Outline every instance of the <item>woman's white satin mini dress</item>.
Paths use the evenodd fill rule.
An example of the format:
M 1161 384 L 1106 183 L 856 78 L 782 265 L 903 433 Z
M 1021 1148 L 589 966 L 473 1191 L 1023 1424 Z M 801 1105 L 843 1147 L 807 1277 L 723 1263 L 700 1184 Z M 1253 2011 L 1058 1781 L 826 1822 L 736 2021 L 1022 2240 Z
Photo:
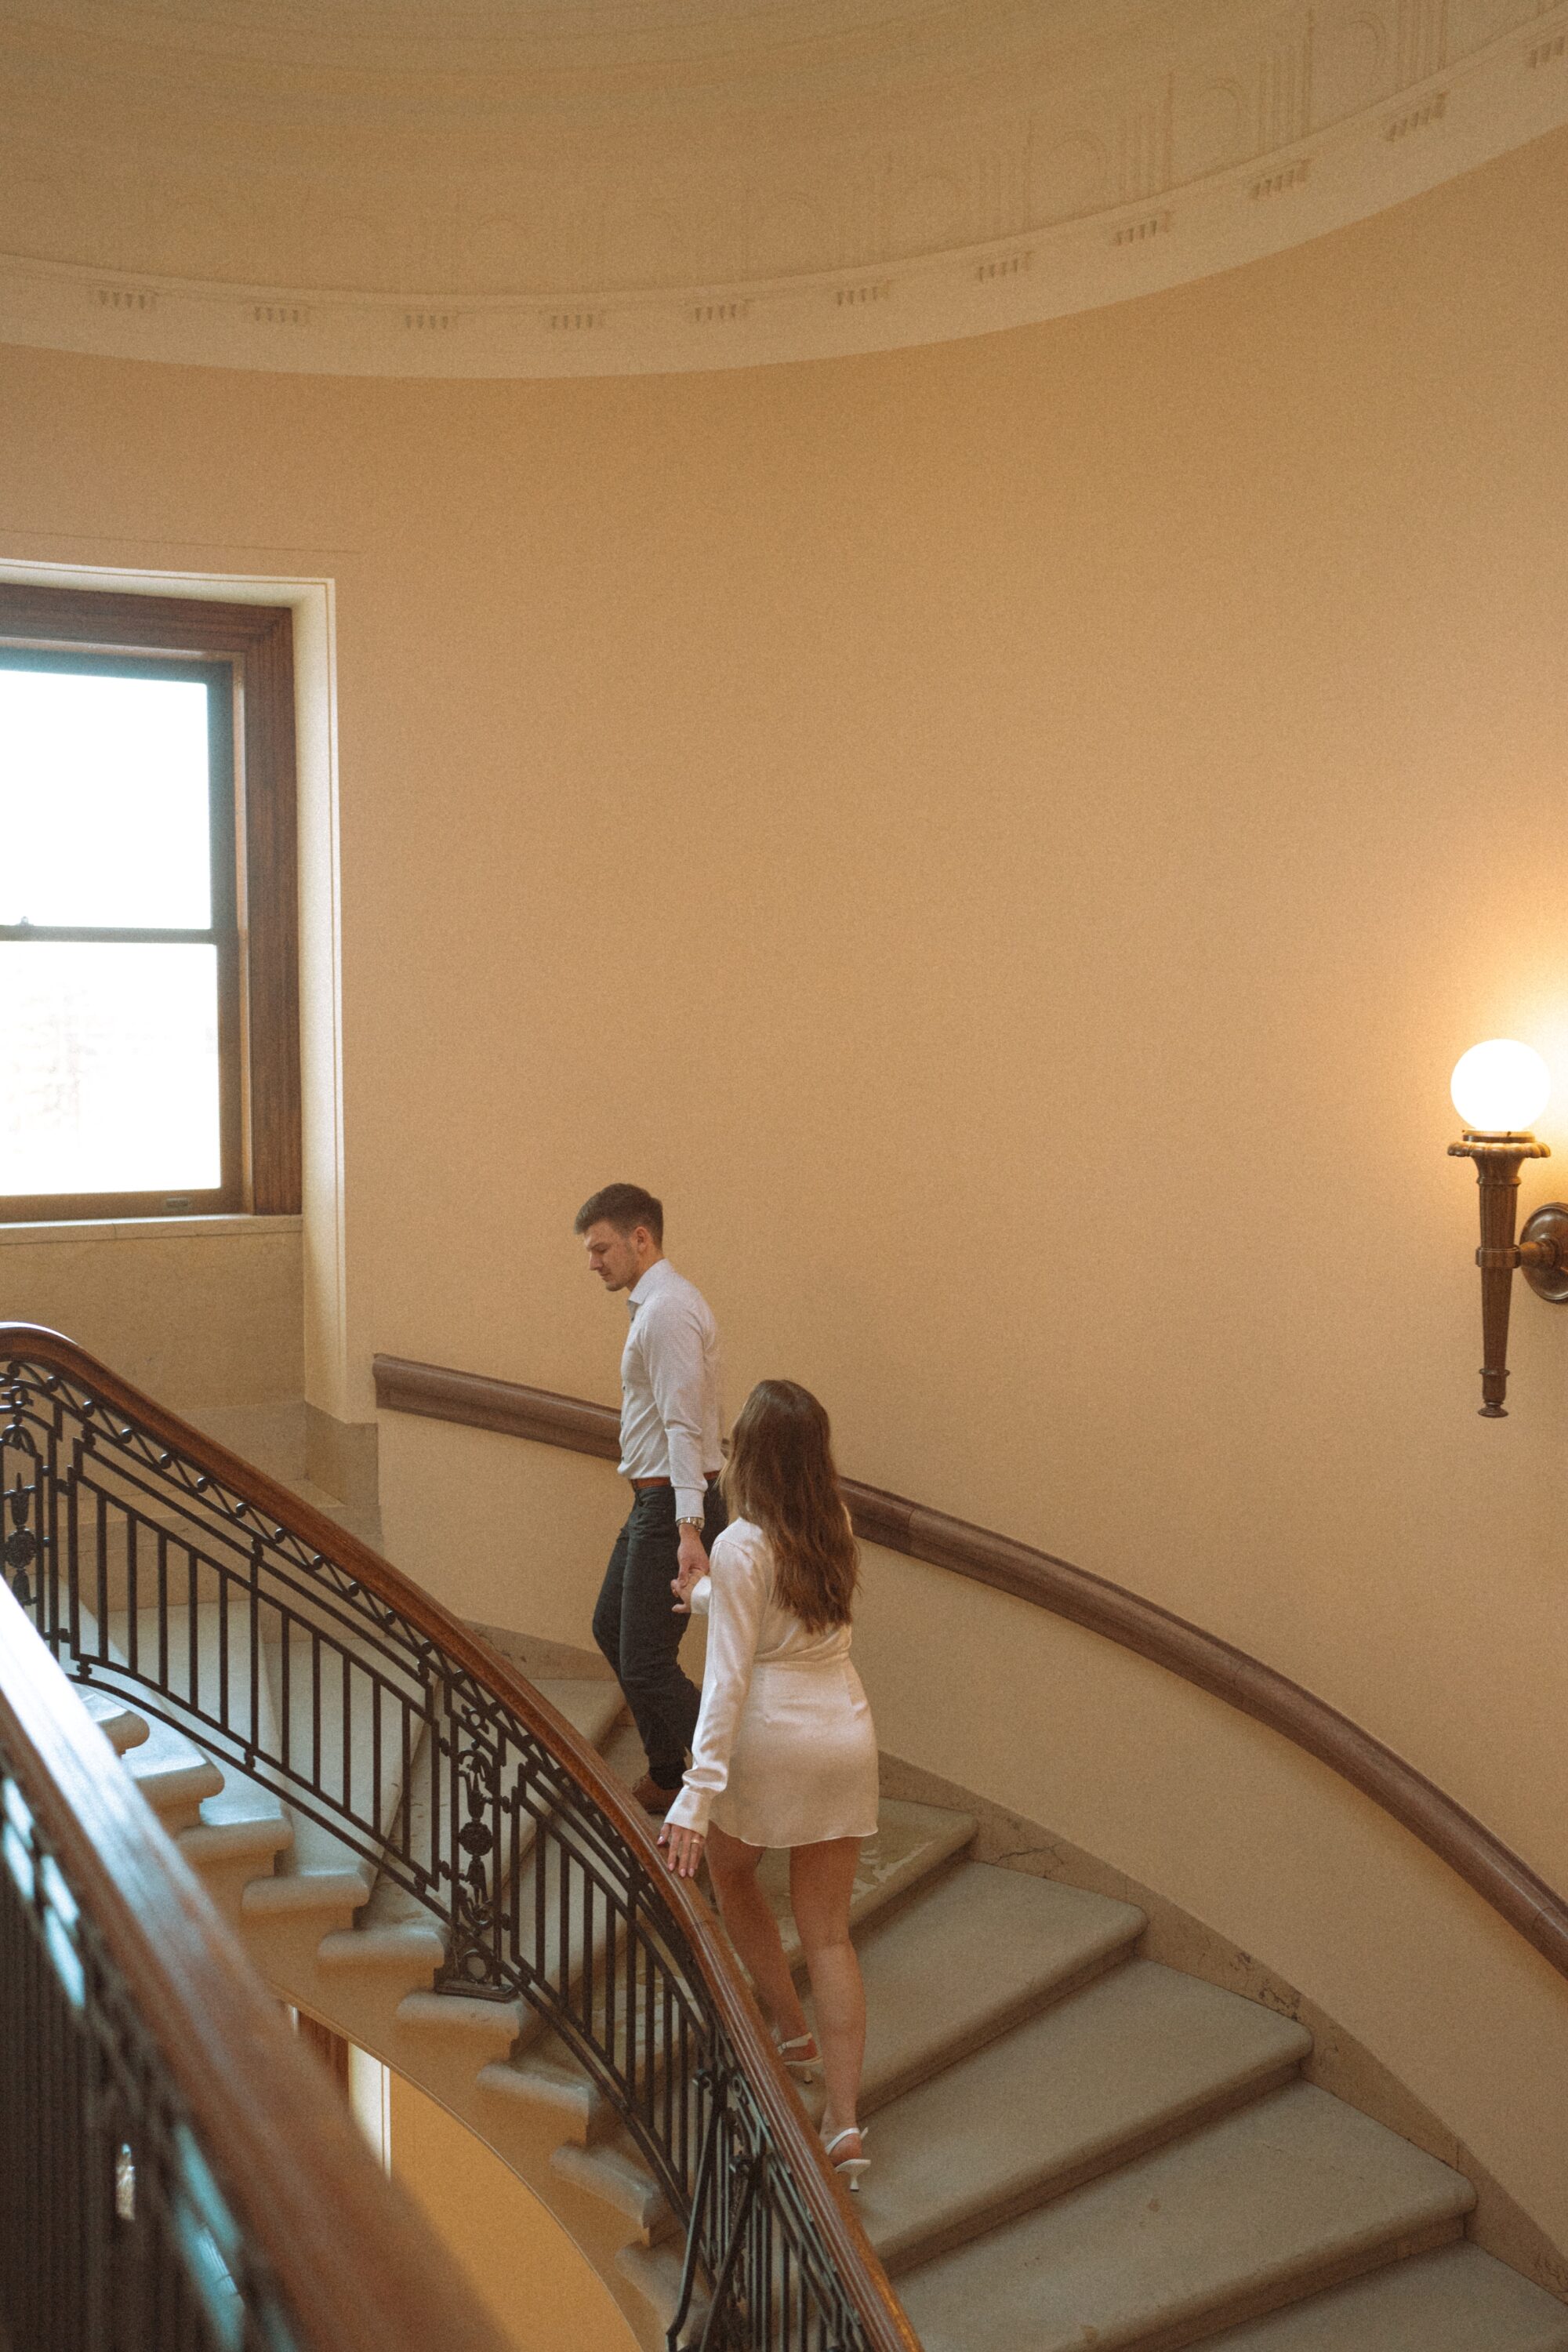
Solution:
M 813 1633 L 774 1600 L 773 1559 L 767 1538 L 754 1523 L 738 1519 L 712 1545 L 710 1577 L 700 1580 L 691 1595 L 693 1612 L 709 1617 L 709 1643 L 691 1764 L 667 1818 L 669 1824 L 706 1832 L 710 1821 L 733 1837 L 758 1847 L 788 1847 L 875 1834 L 878 1824 L 878 1751 L 870 1708 L 851 1657 L 847 1625 Z

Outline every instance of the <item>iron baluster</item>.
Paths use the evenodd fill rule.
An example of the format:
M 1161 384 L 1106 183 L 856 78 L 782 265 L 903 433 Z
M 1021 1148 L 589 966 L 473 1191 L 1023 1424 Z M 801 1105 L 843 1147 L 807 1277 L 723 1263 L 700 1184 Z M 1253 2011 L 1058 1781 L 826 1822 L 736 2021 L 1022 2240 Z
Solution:
M 714 2173 L 722 2113 L 728 2098 L 728 2074 L 710 2065 L 698 2071 L 697 2085 L 710 2094 L 709 2116 L 692 2189 L 691 2219 L 688 2231 L 676 2309 L 667 2332 L 667 2352 L 679 2352 L 680 2339 L 689 2312 L 697 2277 L 705 2212 Z

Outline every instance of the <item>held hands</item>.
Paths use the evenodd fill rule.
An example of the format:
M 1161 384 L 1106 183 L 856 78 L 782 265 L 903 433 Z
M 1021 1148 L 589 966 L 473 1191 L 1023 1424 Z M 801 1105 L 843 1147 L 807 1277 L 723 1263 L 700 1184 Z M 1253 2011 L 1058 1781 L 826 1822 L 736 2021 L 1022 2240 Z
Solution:
M 709 1563 L 700 1535 L 695 1527 L 684 1524 L 679 1530 L 677 1575 L 670 1586 L 676 1596 L 673 1613 L 690 1613 L 690 1592 L 697 1582 L 709 1572 Z
M 703 1832 L 666 1824 L 659 1832 L 658 1843 L 664 1852 L 667 1867 L 676 1875 L 689 1879 L 695 1876 L 700 1864 L 705 1840 Z

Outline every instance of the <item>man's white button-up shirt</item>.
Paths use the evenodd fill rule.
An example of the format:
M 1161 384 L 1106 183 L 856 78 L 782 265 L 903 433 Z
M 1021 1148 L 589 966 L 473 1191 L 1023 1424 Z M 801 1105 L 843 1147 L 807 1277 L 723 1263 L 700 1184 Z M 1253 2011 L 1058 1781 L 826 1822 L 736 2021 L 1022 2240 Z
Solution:
M 706 1495 L 705 1474 L 721 1468 L 722 1412 L 721 1355 L 716 1322 L 701 1294 L 665 1259 L 658 1259 L 629 1292 L 631 1324 L 622 1358 L 621 1474 L 631 1478 L 668 1477 L 674 1486 L 677 1517 L 702 1518 Z

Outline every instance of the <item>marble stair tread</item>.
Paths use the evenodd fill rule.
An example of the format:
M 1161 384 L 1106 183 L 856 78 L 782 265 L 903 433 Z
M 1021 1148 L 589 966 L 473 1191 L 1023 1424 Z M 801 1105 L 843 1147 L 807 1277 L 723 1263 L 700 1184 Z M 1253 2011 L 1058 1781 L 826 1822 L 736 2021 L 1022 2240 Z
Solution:
M 628 1789 L 635 1786 L 647 1771 L 647 1760 L 640 1738 L 630 1720 L 617 1717 L 600 1749 L 611 1774 Z
M 863 2105 L 868 2115 L 902 2089 L 1123 1958 L 1144 1930 L 1145 1915 L 1130 1905 L 1020 1873 L 965 1860 L 889 1919 L 874 1923 L 858 1941 L 868 1996 L 868 2024 Z
M 76 1690 L 89 1716 L 102 1731 L 118 1755 L 124 1756 L 130 1749 L 146 1742 L 151 1728 L 145 1717 L 135 1712 L 131 1704 L 111 1692 L 77 1684 Z
M 584 1676 L 542 1678 L 535 1686 L 583 1739 L 598 1748 L 613 1733 L 626 1706 L 616 1683 Z M 419 1898 L 381 1869 L 362 1918 L 362 1926 L 374 1931 L 426 1927 L 446 1936 Z M 546 1917 L 554 1923 L 560 1916 L 560 1859 L 553 1841 L 539 1850 L 532 1821 L 523 1821 L 517 1847 L 524 1885 L 521 1896 L 525 1916 L 531 1916 L 538 1870 L 543 1865 Z M 409 1772 L 409 1845 L 416 1854 L 430 1859 L 430 1777 L 423 1765 L 423 1744 Z M 569 1940 L 569 1979 L 580 1980 L 585 1958 L 581 1912 L 581 1884 L 576 1884 L 572 1908 L 572 1937 Z M 595 1905 L 595 1951 L 605 1937 L 605 1906 Z M 527 2033 L 537 2034 L 542 2021 L 529 2012 Z
M 1472 2243 L 1462 2242 L 1396 2263 L 1210 2340 L 1206 2352 L 1568 2352 L 1568 2305 Z
M 199 1742 L 216 1721 L 224 1720 L 242 1740 L 251 1729 L 252 1685 L 249 1616 L 237 1603 L 224 1612 L 216 1598 L 205 1598 L 195 1605 L 171 1601 L 162 1609 L 150 1604 L 112 1612 L 108 1621 L 110 1643 L 132 1674 L 150 1677 L 149 1698 Z M 264 1670 L 254 1676 L 259 1722 L 270 1717 Z
M 601 1750 L 619 1721 L 626 1705 L 617 1683 L 598 1678 L 576 1677 L 539 1679 L 534 1685 L 590 1746 Z
M 353 1885 L 359 1890 L 353 1899 L 357 1907 L 368 1899 L 374 1878 L 374 1865 L 348 1843 L 294 1804 L 284 1809 L 294 1833 L 291 1846 L 279 1862 L 278 1875 L 293 1879 L 317 1879 L 342 1889 Z M 305 1898 L 298 1889 L 293 1898 L 277 1897 L 281 1907 L 290 1908 Z
M 859 2200 L 860 2217 L 884 2263 L 896 2273 L 1111 2168 L 1289 2078 L 1311 2049 L 1311 2036 L 1300 2024 L 1252 2001 L 1155 1963 L 1133 1959 L 1019 2025 L 895 2101 L 877 2120 L 874 2167 Z
M 370 1627 L 361 1627 L 323 1601 L 318 1625 L 306 1614 L 286 1625 L 275 1622 L 264 1643 L 267 1690 L 280 1755 L 287 1715 L 287 1748 L 291 1769 L 327 1792 L 320 1811 L 330 1815 L 342 1806 L 357 1817 L 365 1845 L 390 1832 L 404 1802 L 403 1696 L 414 1696 L 404 1672 L 387 1665 Z M 295 1834 L 292 1851 L 279 1868 L 279 1876 L 321 1879 L 323 1890 L 357 1884 L 362 1904 L 376 1883 L 377 1864 L 357 1840 L 338 1834 L 298 1802 L 287 1807 Z M 421 1724 L 409 1753 L 411 1772 L 423 1746 Z M 319 1707 L 314 1680 L 319 1666 L 321 1688 Z
M 1320 2089 L 1299 2082 L 903 2275 L 900 2291 L 925 2352 L 1073 2352 L 1187 2345 L 1407 2252 L 1424 2252 L 1459 2232 L 1475 2192 L 1464 2178 Z
M 592 1748 L 605 1748 L 626 1706 L 618 1684 L 584 1675 L 536 1681 L 537 1690 Z M 409 1804 L 406 1808 L 406 1846 L 422 1863 L 430 1863 L 434 1840 L 430 1831 L 430 1780 L 422 1739 L 409 1763 Z M 420 1899 L 382 1871 L 372 1897 L 372 1915 L 379 1925 L 428 1917 Z M 525 1820 L 520 1831 L 520 1855 L 527 1855 L 533 1843 L 533 1825 Z
M 155 1718 L 149 1718 L 147 1738 L 126 1753 L 121 1762 L 151 1805 L 172 1830 L 198 1821 L 202 1803 L 226 1791 L 226 1774 L 185 1734 Z
M 654 2314 L 661 2338 L 672 2323 L 679 2308 L 682 2271 L 680 2252 L 666 2244 L 647 2248 L 635 2240 L 621 2247 L 615 2256 L 616 2268 L 647 2301 Z M 694 2342 L 700 2335 L 708 2300 L 699 2281 L 691 2300 L 684 2334 L 686 2342 Z
M 277 1737 L 267 1675 L 260 1664 L 254 1678 L 255 1716 L 253 1722 L 249 1620 L 244 1610 L 230 1608 L 226 1619 L 216 1601 L 189 1606 L 143 1607 L 113 1614 L 108 1622 L 112 1644 L 131 1668 L 156 1674 L 162 1685 L 156 1704 L 174 1720 L 153 1725 L 148 1744 L 136 1753 L 152 1766 L 153 1741 L 162 1740 L 171 1757 L 184 1748 L 208 1765 L 218 1780 L 201 1793 L 199 1817 L 187 1827 L 228 1830 L 286 1823 L 281 1801 L 241 1768 L 210 1750 L 204 1714 L 216 1717 L 226 1702 L 226 1719 L 239 1738 L 252 1734 L 264 1754 Z M 140 1780 L 144 1768 L 133 1762 L 130 1768 Z M 200 1842 L 189 1850 L 195 1860 Z
M 879 1809 L 878 1834 L 863 1843 L 851 1898 L 851 1924 L 858 1933 L 881 1912 L 964 1850 L 973 1840 L 976 1825 L 973 1817 L 959 1811 L 901 1801 L 883 1800 Z M 793 1962 L 800 1957 L 799 1938 L 788 1906 L 788 1851 L 777 1850 L 765 1853 L 758 1874 L 763 1889 L 778 1918 L 784 1951 Z
M 263 1642 L 268 1696 L 278 1755 L 287 1752 L 290 1770 L 326 1793 L 324 1811 L 345 1810 L 362 1824 L 366 1837 L 389 1831 L 403 1801 L 405 1705 L 418 1698 L 407 1671 L 381 1654 L 374 1632 L 321 1601 L 318 1619 L 303 1614 L 284 1623 L 274 1618 Z M 417 1716 L 409 1742 L 409 1761 L 424 1736 Z M 300 1837 L 313 1841 L 329 1833 L 300 1822 Z
M 615 1731 L 626 1705 L 616 1684 L 597 1677 L 542 1678 L 535 1686 L 589 1744 L 599 1749 Z M 365 1916 L 365 1925 L 380 1927 L 429 1922 L 432 1916 L 420 1899 L 384 1871 L 378 1874 Z M 408 1842 L 411 1853 L 428 1859 L 431 1851 L 429 1780 L 422 1742 L 413 1759 L 409 1777 Z M 531 1831 L 525 1835 L 523 1852 L 533 1844 Z

